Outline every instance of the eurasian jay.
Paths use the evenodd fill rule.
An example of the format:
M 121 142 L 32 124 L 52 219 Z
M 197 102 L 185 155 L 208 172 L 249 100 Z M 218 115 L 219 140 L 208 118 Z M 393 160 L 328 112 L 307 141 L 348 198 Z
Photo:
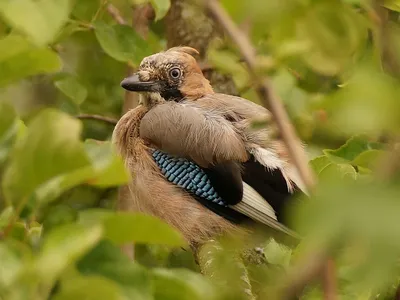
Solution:
M 295 190 L 304 190 L 304 186 L 293 164 L 291 163 L 282 141 L 273 137 L 271 126 L 264 128 L 254 128 L 254 121 L 271 120 L 271 114 L 267 109 L 240 97 L 214 93 L 209 81 L 204 77 L 194 57 L 199 52 L 191 47 L 177 47 L 144 58 L 140 65 L 138 72 L 122 81 L 121 86 L 127 90 L 141 93 L 141 103 L 136 108 L 129 111 L 120 119 L 113 132 L 113 141 L 116 146 L 132 176 L 127 195 L 131 204 L 132 209 L 157 216 L 179 230 L 191 244 L 202 242 L 216 235 L 235 230 L 246 220 L 253 220 L 290 234 L 294 232 L 286 227 L 282 212 L 287 201 Z

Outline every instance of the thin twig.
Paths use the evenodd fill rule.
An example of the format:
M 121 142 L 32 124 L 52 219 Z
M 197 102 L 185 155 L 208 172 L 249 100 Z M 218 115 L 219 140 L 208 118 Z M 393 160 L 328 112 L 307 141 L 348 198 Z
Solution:
M 205 5 L 212 18 L 221 26 L 235 43 L 239 49 L 246 64 L 247 64 L 249 72 L 253 79 L 257 84 L 257 91 L 263 104 L 270 110 L 275 119 L 276 123 L 292 159 L 304 183 L 308 189 L 312 190 L 314 183 L 313 175 L 307 164 L 308 159 L 304 152 L 292 126 L 281 100 L 271 86 L 270 81 L 266 78 L 260 79 L 256 72 L 257 68 L 256 53 L 248 38 L 236 25 L 216 0 L 205 0 Z
M 146 39 L 149 29 L 149 24 L 155 18 L 155 13 L 152 7 L 149 3 L 139 5 L 133 9 L 132 16 L 132 28 L 144 39 Z M 119 188 L 118 201 L 118 209 L 124 211 L 129 211 L 131 206 L 129 190 L 127 186 L 123 186 Z M 138 105 L 139 101 L 139 94 L 125 91 L 122 112 L 124 114 Z M 127 24 L 117 9 L 113 6 L 110 3 L 107 8 L 108 13 L 121 25 Z M 132 261 L 134 258 L 134 243 L 122 245 L 121 249 Z M 126 76 L 132 75 L 134 70 L 129 64 L 127 67 Z
M 336 278 L 336 270 L 335 265 L 333 260 L 329 258 L 326 263 L 322 274 L 323 278 L 322 285 L 323 285 L 324 299 L 327 300 L 336 300 L 337 298 L 337 293 L 336 280 L 331 280 L 335 278 Z
M 256 53 L 249 39 L 236 25 L 222 7 L 218 1 L 214 0 L 204 0 L 205 7 L 210 15 L 225 31 L 239 49 L 251 75 L 256 85 L 256 89 L 262 102 L 271 112 L 274 118 L 283 140 L 288 150 L 290 156 L 308 190 L 311 192 L 314 186 L 314 177 L 312 172 L 307 163 L 308 159 L 303 149 L 291 123 L 283 105 L 277 94 L 272 87 L 268 78 L 259 78 L 257 71 L 257 66 Z M 326 253 L 322 252 L 319 256 L 322 259 L 315 259 L 315 257 L 311 257 L 302 265 L 298 268 L 300 272 L 296 272 L 297 278 L 292 278 L 292 284 L 287 290 L 293 289 L 296 295 L 298 291 L 302 291 L 309 281 L 319 275 L 321 270 L 323 270 L 326 263 Z M 335 288 L 335 273 L 330 271 L 332 268 L 327 267 L 324 272 L 324 287 Z M 336 291 L 326 291 L 325 299 L 331 299 L 329 295 L 334 294 Z M 328 263 L 330 267 L 332 263 Z M 308 273 L 308 276 L 303 275 Z
M 99 115 L 85 114 L 79 114 L 81 115 L 77 115 L 76 118 L 81 119 L 88 119 L 100 121 L 110 124 L 115 126 L 117 124 L 118 120 L 112 118 Z
M 119 10 L 112 4 L 108 4 L 106 8 L 107 11 L 110 15 L 118 24 L 122 25 L 126 25 L 127 23 L 122 16 Z
M 296 264 L 296 267 L 291 270 L 287 277 L 285 281 L 285 285 L 280 293 L 280 299 L 297 299 L 302 293 L 307 284 L 311 282 L 324 271 L 324 267 L 328 258 L 325 251 L 321 250 L 309 253 L 307 257 L 300 262 Z M 332 298 L 326 298 L 326 293 L 325 296 L 325 300 Z
M 97 20 L 104 8 L 108 2 L 108 0 L 102 0 L 102 1 L 99 7 L 93 17 L 91 21 L 91 23 L 93 23 Z

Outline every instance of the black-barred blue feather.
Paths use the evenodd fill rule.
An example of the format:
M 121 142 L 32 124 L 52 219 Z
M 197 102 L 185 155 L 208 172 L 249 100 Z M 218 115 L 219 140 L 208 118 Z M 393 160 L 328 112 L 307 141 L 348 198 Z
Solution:
M 154 160 L 167 180 L 183 188 L 189 192 L 210 202 L 223 206 L 227 206 L 227 205 L 214 189 L 206 173 L 196 164 L 184 158 L 175 157 L 159 150 L 153 150 L 152 155 Z

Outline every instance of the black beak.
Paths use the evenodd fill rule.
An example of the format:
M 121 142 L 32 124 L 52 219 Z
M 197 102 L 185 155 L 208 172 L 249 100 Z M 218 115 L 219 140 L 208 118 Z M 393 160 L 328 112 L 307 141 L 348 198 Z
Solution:
M 130 91 L 139 92 L 160 92 L 160 91 L 162 87 L 162 82 L 160 81 L 140 81 L 140 80 L 137 73 L 136 73 L 131 76 L 126 78 L 122 81 L 120 85 L 125 89 Z

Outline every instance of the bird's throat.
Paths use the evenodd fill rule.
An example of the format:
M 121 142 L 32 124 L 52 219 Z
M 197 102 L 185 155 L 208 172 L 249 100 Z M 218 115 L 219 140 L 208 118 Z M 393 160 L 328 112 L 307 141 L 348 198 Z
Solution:
M 180 91 L 180 90 L 174 87 L 170 87 L 172 88 L 167 88 L 162 91 L 161 92 L 160 94 L 162 98 L 163 98 L 167 101 L 174 101 L 178 102 L 182 100 L 184 97 Z

